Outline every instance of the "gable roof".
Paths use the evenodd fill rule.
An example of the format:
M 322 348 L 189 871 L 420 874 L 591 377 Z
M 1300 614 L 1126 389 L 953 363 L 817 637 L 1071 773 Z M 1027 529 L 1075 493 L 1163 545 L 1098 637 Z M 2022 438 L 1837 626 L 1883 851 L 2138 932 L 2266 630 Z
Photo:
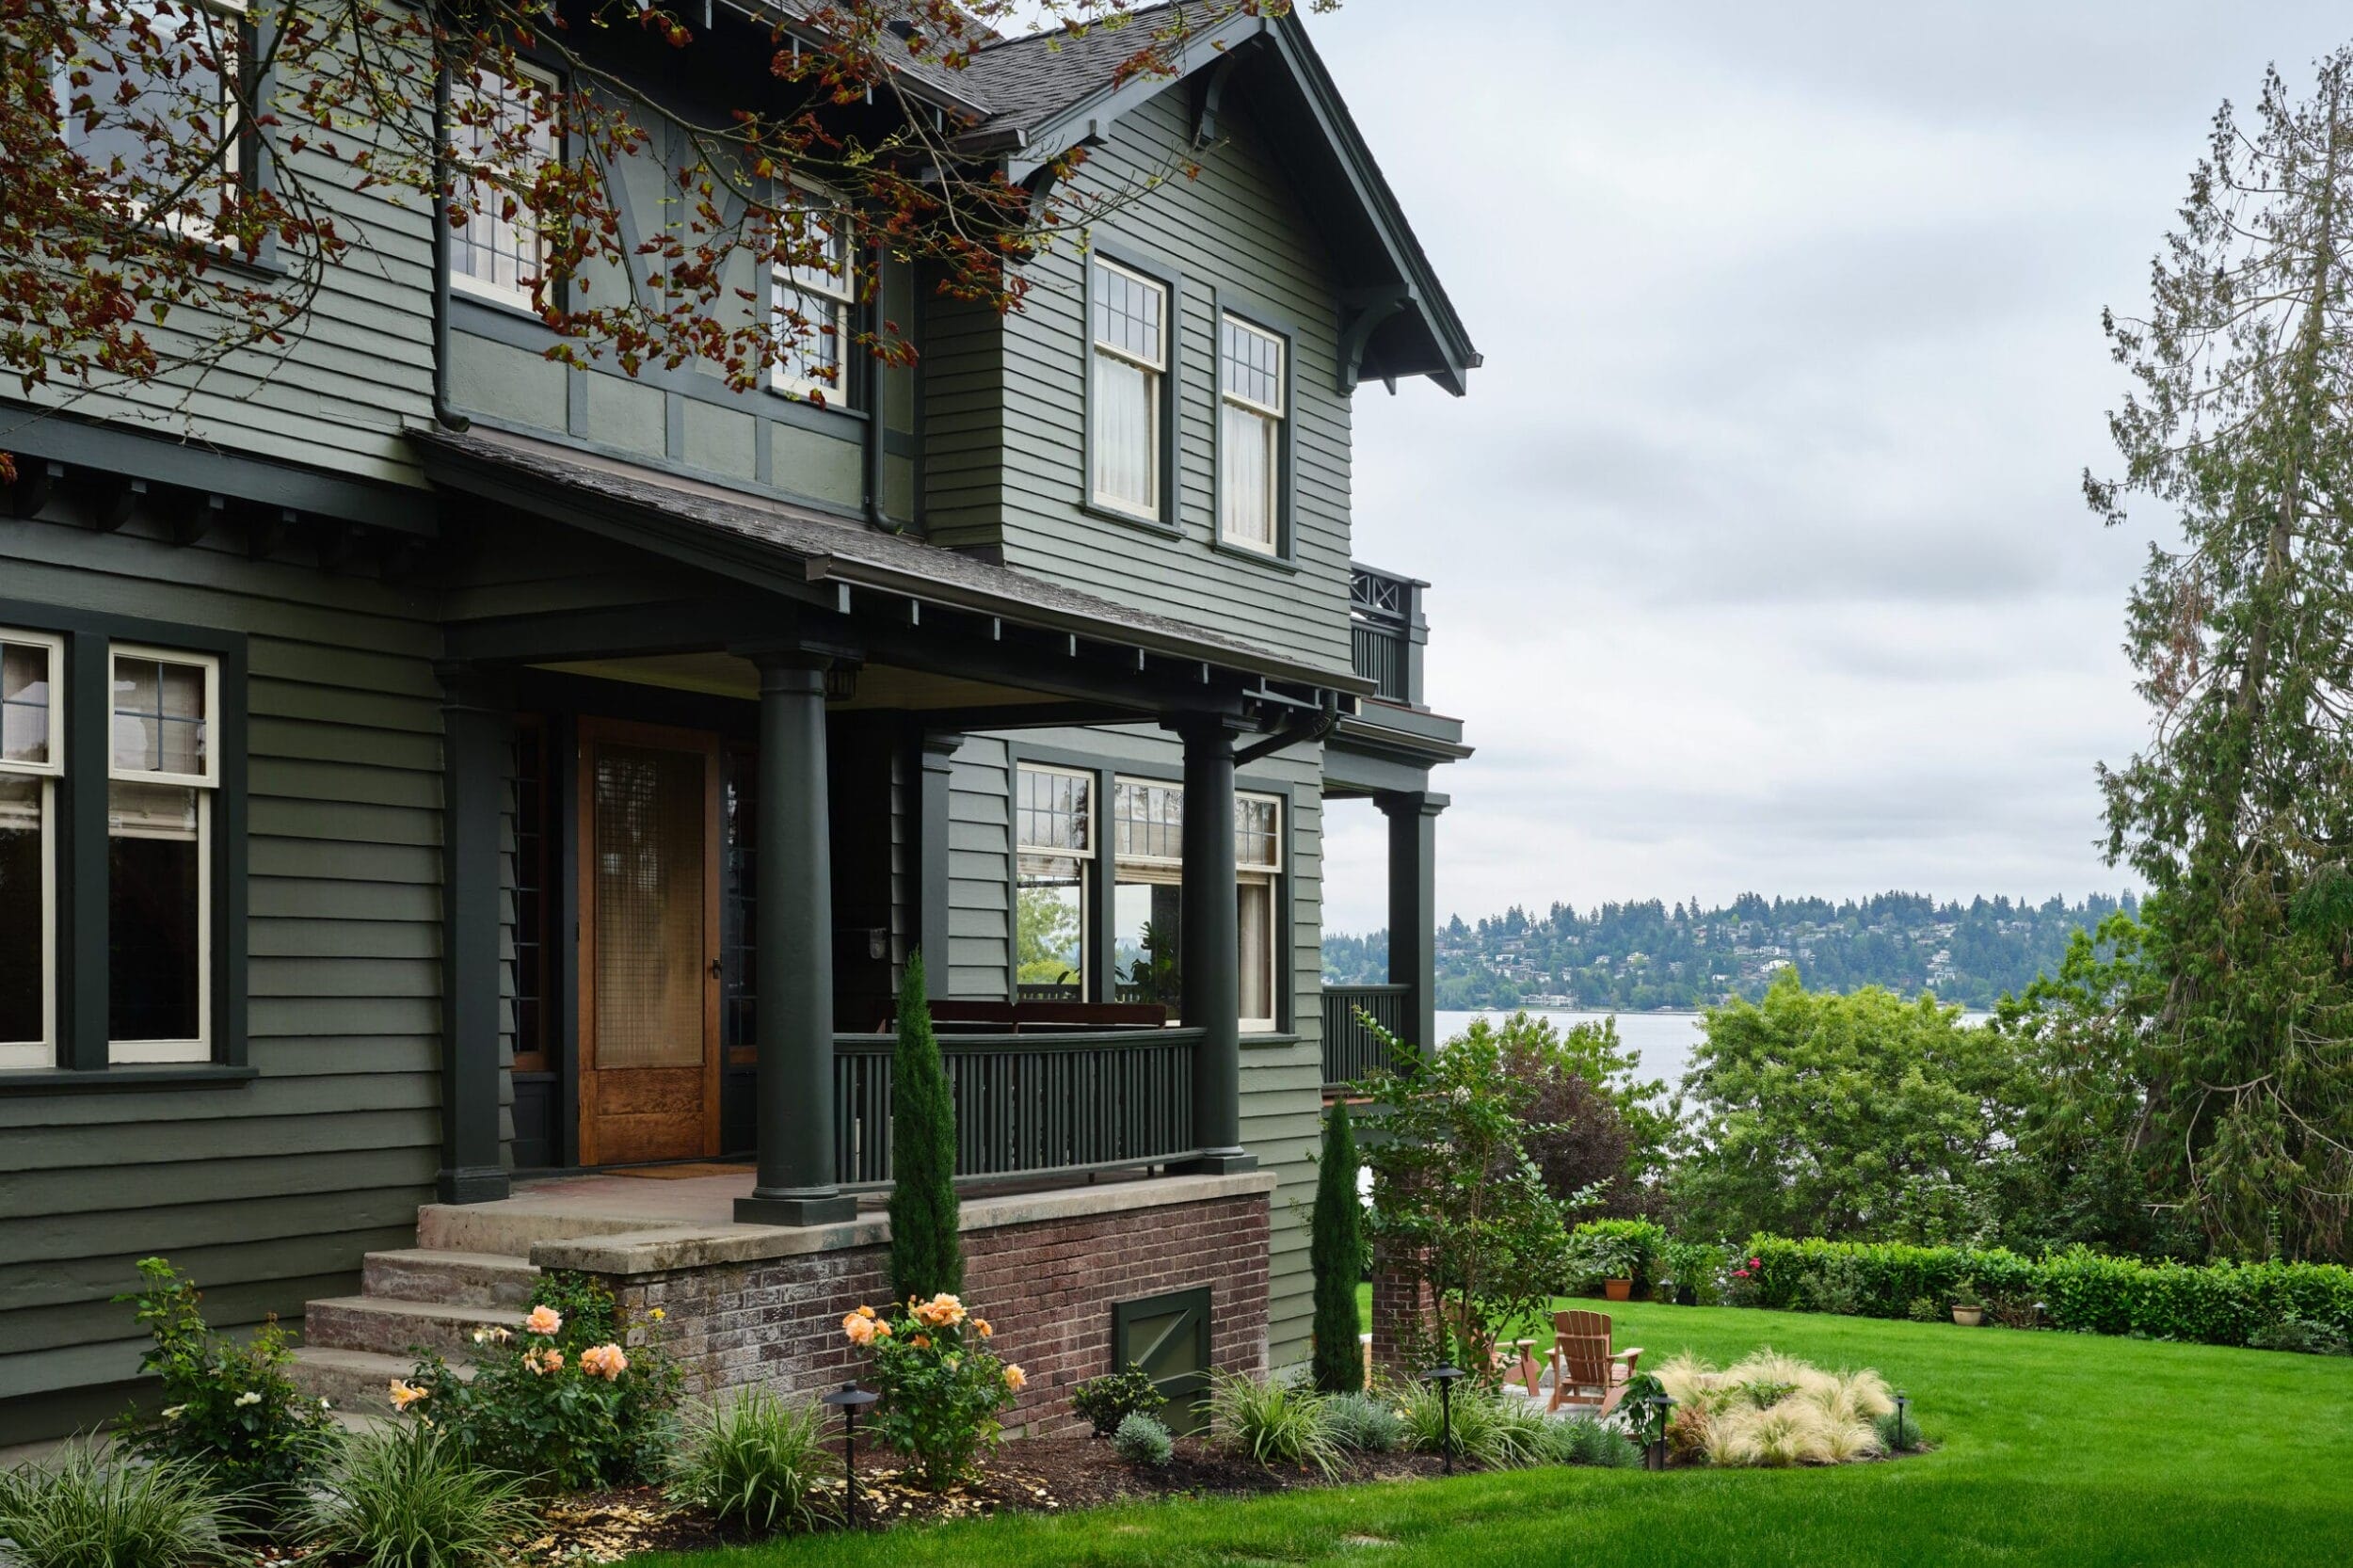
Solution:
M 1349 380 L 1428 376 L 1459 396 L 1481 359 L 1295 10 L 1274 19 L 1193 0 L 1134 10 L 1124 24 L 1055 30 L 983 44 L 962 69 L 929 68 L 983 116 L 958 140 L 967 150 L 1004 157 L 1012 179 L 1028 182 L 1072 147 L 1104 136 L 1116 120 L 1186 80 L 1207 76 L 1195 98 L 1214 114 L 1215 91 L 1245 94 L 1305 205 L 1330 240 L 1344 289 L 1343 355 Z M 1166 44 L 1175 74 L 1121 72 L 1184 12 L 1187 24 Z

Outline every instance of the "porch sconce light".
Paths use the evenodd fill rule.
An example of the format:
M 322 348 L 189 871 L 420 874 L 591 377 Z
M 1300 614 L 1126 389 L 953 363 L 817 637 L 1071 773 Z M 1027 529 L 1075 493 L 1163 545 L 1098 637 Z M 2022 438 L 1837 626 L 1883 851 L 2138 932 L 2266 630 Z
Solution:
M 857 1521 L 857 1488 L 855 1460 L 855 1425 L 857 1413 L 878 1400 L 878 1394 L 861 1389 L 855 1383 L 847 1383 L 837 1391 L 824 1395 L 820 1402 L 825 1406 L 841 1410 L 845 1425 L 844 1433 L 845 1480 L 847 1488 L 846 1523 L 849 1528 L 856 1528 Z
M 1899 1388 L 1893 1395 L 1897 1418 L 1894 1447 L 1897 1453 L 1905 1451 L 1908 1441 L 1908 1394 Z
M 1645 1469 L 1663 1472 L 1667 1467 L 1667 1448 L 1666 1431 L 1674 1400 L 1661 1392 L 1646 1396 L 1642 1401 L 1650 1410 L 1655 1435 L 1645 1450 Z
M 1437 1384 L 1440 1391 L 1442 1413 L 1442 1474 L 1451 1475 L 1453 1454 L 1450 1414 L 1450 1391 L 1452 1384 L 1466 1375 L 1463 1370 L 1449 1364 L 1432 1369 L 1424 1374 L 1424 1381 Z

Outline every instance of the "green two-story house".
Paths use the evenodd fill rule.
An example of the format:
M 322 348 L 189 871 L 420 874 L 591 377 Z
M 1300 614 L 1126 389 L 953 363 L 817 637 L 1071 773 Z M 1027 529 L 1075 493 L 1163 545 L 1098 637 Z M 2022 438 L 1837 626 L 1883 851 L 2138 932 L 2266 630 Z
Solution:
M 59 407 L 0 397 L 0 445 L 18 456 L 0 532 L 0 1444 L 69 1431 L 121 1408 L 142 1347 L 115 1295 L 152 1253 L 195 1275 L 216 1323 L 304 1320 L 306 1376 L 336 1398 L 363 1401 L 413 1344 L 459 1348 L 550 1267 L 601 1273 L 634 1305 L 660 1302 L 697 1385 L 808 1385 L 840 1373 L 825 1324 L 879 1288 L 894 995 L 908 956 L 922 953 L 957 1094 L 973 1295 L 1034 1377 L 1024 1418 L 1052 1423 L 1073 1380 L 1133 1354 L 1174 1381 L 1212 1364 L 1279 1368 L 1307 1354 L 1306 1201 L 1323 1092 L 1372 1064 L 1357 1008 L 1429 1038 L 1435 765 L 1468 755 L 1459 727 L 1423 700 L 1421 583 L 1351 559 L 1351 400 L 1366 381 L 1463 390 L 1478 357 L 1299 21 L 1236 15 L 1186 43 L 1175 75 L 1126 76 L 1132 38 L 1008 39 L 918 81 L 970 123 L 963 144 L 1024 182 L 1083 141 L 1091 177 L 1197 163 L 1034 262 L 1014 313 L 943 299 L 919 267 L 888 263 L 875 300 L 801 270 L 775 284 L 801 311 L 887 313 L 915 343 L 912 364 L 837 363 L 823 399 L 788 370 L 747 392 L 696 368 L 566 368 L 530 301 L 532 216 L 482 212 L 459 229 L 355 188 L 337 216 L 365 241 L 274 359 Z M 1392 984 L 1336 993 L 1319 984 L 1323 812 L 1337 797 L 1373 797 L 1389 820 Z M 664 88 L 691 95 L 697 59 L 766 44 L 769 25 L 721 9 Z M 655 223 L 665 182 L 659 126 L 621 203 Z

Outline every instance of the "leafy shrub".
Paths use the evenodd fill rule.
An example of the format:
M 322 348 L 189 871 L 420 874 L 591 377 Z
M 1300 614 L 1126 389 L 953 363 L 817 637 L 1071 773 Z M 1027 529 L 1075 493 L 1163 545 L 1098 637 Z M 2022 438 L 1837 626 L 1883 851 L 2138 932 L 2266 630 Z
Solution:
M 669 1494 L 675 1500 L 705 1511 L 721 1523 L 763 1535 L 812 1528 L 828 1514 L 816 1496 L 819 1473 L 831 1469 L 822 1407 L 812 1402 L 792 1404 L 762 1388 L 753 1388 L 726 1407 L 710 1406 L 691 1425 L 672 1466 Z
M 422 1421 L 376 1428 L 352 1441 L 307 1505 L 305 1535 L 331 1560 L 362 1568 L 470 1568 L 504 1561 L 503 1547 L 533 1519 L 522 1478 L 473 1463 L 460 1438 Z
M 879 1316 L 864 1305 L 843 1318 L 844 1336 L 872 1354 L 872 1379 L 882 1398 L 875 1415 L 875 1430 L 884 1442 L 910 1459 L 919 1480 L 935 1489 L 944 1489 L 969 1474 L 976 1455 L 1000 1439 L 1000 1412 L 1011 1406 L 1027 1382 L 1021 1368 L 1002 1361 L 984 1348 L 993 1331 L 985 1320 L 970 1314 L 957 1297 L 943 1293 Z
M 1393 1402 L 1376 1394 L 1345 1394 L 1327 1397 L 1322 1400 L 1326 1424 L 1334 1440 L 1343 1448 L 1365 1453 L 1388 1453 L 1404 1445 L 1408 1434 Z
M 2188 1264 L 2105 1256 L 2079 1247 L 2031 1259 L 2005 1250 L 1788 1240 L 1758 1235 L 1746 1245 L 1754 1267 L 1735 1270 L 1735 1282 L 1755 1304 L 1785 1309 L 1803 1304 L 1803 1280 L 1834 1260 L 1854 1290 L 1860 1316 L 1907 1318 L 1917 1299 L 1948 1304 L 1971 1294 L 2018 1322 L 2034 1306 L 2033 1320 L 2055 1329 L 2242 1346 L 2266 1326 L 2295 1316 L 2353 1339 L 2353 1271 L 2337 1265 L 2283 1262 Z
M 1169 1464 L 1174 1454 L 1174 1441 L 1168 1428 L 1154 1416 L 1139 1410 L 1123 1416 L 1112 1438 L 1114 1451 L 1124 1462 L 1136 1466 L 1163 1467 Z
M 649 1331 L 660 1322 L 658 1308 L 647 1334 L 632 1334 L 621 1323 L 611 1290 L 588 1276 L 560 1272 L 545 1275 L 534 1288 L 530 1311 L 514 1329 L 484 1329 L 474 1336 L 482 1358 L 472 1381 L 458 1377 L 439 1355 L 426 1356 L 391 1395 L 395 1408 L 417 1411 L 452 1434 L 472 1462 L 493 1469 L 539 1478 L 558 1489 L 578 1490 L 658 1480 L 676 1442 L 680 1373 Z
M 1917 1424 L 1907 1408 L 1900 1410 L 1892 1409 L 1875 1418 L 1874 1425 L 1881 1448 L 1891 1454 L 1915 1451 L 1924 1446 L 1925 1440 Z
M 1130 1414 L 1156 1415 L 1167 1401 L 1140 1366 L 1130 1363 L 1125 1369 L 1080 1381 L 1072 1391 L 1073 1413 L 1089 1422 L 1096 1438 L 1112 1436 Z
M 107 1463 L 86 1444 L 65 1446 L 47 1469 L 26 1465 L 0 1475 L 0 1538 L 12 1543 L 12 1555 L 1 1559 L 19 1568 L 196 1568 L 230 1561 L 224 1507 L 205 1471 L 191 1463 L 166 1458 L 146 1464 Z
M 1637 1298 L 1646 1296 L 1661 1272 L 1670 1240 L 1664 1227 L 1646 1220 L 1597 1220 L 1576 1226 L 1569 1239 L 1568 1276 L 1573 1288 L 1597 1294 L 1602 1281 L 1613 1278 L 1630 1279 Z
M 156 1412 L 126 1415 L 118 1425 L 118 1436 L 133 1452 L 155 1461 L 181 1460 L 206 1471 L 219 1489 L 243 1495 L 263 1522 L 275 1519 L 295 1504 L 302 1482 L 318 1469 L 331 1451 L 334 1429 L 323 1405 L 299 1392 L 287 1370 L 287 1336 L 273 1320 L 243 1343 L 208 1328 L 194 1284 L 159 1256 L 138 1262 L 144 1288 L 115 1299 L 131 1304 L 153 1342 L 139 1365 L 161 1384 L 162 1404 Z
M 1264 1381 L 1230 1373 L 1213 1373 L 1209 1402 L 1211 1432 L 1216 1443 L 1263 1465 L 1312 1469 L 1329 1477 L 1338 1467 L 1339 1448 L 1329 1425 L 1322 1400 L 1311 1392 L 1274 1380 Z
M 1947 1310 L 1931 1298 L 1925 1296 L 1913 1297 L 1908 1305 L 1905 1315 L 1911 1321 L 1930 1323 L 1944 1321 L 1948 1316 Z
M 2345 1355 L 2348 1353 L 2347 1336 L 2328 1323 L 2291 1316 L 2265 1325 L 2249 1335 L 2247 1345 L 2255 1349 L 2323 1355 Z
M 1660 1261 L 1673 1301 L 1687 1305 L 1718 1305 L 1723 1297 L 1726 1258 L 1725 1248 L 1715 1243 L 1669 1240 L 1662 1251 Z

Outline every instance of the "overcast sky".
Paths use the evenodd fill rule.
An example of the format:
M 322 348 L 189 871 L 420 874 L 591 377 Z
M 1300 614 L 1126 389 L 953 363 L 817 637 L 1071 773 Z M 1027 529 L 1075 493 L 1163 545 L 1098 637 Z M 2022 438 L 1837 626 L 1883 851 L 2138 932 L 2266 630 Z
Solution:
M 1430 579 L 1429 698 L 1466 721 L 1479 755 L 1441 773 L 1440 913 L 1760 893 L 2079 896 L 2125 884 L 2100 857 L 2095 761 L 2126 758 L 2145 728 L 2120 648 L 2123 599 L 2150 535 L 2105 531 L 2080 500 L 2080 472 L 2112 467 L 2104 418 L 2124 385 L 2098 328 L 2104 304 L 2133 312 L 2218 104 L 2252 102 L 2269 60 L 2296 77 L 2353 31 L 2344 6 L 2145 3 L 1977 5 L 1927 12 L 1881 4 L 1591 4 L 1349 0 L 1308 24 L 1486 361 L 1460 402 L 1426 383 L 1357 394 L 1354 532 L 1360 560 Z M 1363 805 L 1329 814 L 1326 926 L 1359 933 L 1386 923 L 1381 819 Z

